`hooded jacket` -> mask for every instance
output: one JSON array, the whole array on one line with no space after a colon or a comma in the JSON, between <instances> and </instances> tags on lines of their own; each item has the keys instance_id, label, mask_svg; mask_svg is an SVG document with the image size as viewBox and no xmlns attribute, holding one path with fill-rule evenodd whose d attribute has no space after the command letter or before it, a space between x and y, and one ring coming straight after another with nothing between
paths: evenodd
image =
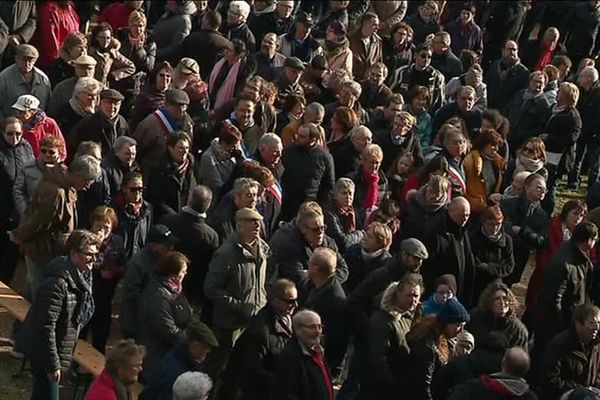
<instances>
[{"instance_id":1,"label":"hooded jacket","mask_svg":"<svg viewBox=\"0 0 600 400\"><path fill-rule=\"evenodd\" d=\"M185 0L187 1L180 1L178 7L174 12L166 11L153 26L153 32L156 42L157 49L156 56L159 61L165 60L170 61L175 61L173 58L176 54L177 49L184 39L190 34L192 27L192 15L196 13L197 9L193 1Z\"/></svg>"},{"instance_id":2,"label":"hooded jacket","mask_svg":"<svg viewBox=\"0 0 600 400\"><path fill-rule=\"evenodd\" d=\"M14 146L9 145L3 137L0 140L0 185L3 189L0 195L0 224L7 229L11 229L16 220L15 205L12 194L12 189L18 177L22 173L25 164L34 158L31 147L27 141L22 139Z\"/></svg>"},{"instance_id":3,"label":"hooded jacket","mask_svg":"<svg viewBox=\"0 0 600 400\"><path fill-rule=\"evenodd\" d=\"M103 51L91 44L88 50L88 54L96 60L97 64L96 63L94 78L102 83L104 86L108 86L111 81L118 81L134 74L135 72L135 66L132 61L125 57L120 51L121 45L117 38L113 37L108 50ZM92 43L91 38L88 43Z\"/></svg>"},{"instance_id":4,"label":"hooded jacket","mask_svg":"<svg viewBox=\"0 0 600 400\"><path fill-rule=\"evenodd\" d=\"M471 399L486 400L504 400L513 399L532 400L537 399L536 395L531 389L528 384L524 379L515 377L502 373L495 373L490 375L483 375L479 378L472 379L463 385L458 387L450 396L448 400L467 400Z\"/></svg>"}]
</instances>

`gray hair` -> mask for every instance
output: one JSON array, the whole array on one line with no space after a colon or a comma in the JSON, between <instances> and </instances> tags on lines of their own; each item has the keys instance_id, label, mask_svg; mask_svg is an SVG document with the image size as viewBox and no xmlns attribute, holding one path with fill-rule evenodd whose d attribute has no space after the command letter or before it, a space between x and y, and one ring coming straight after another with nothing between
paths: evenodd
<instances>
[{"instance_id":1,"label":"gray hair","mask_svg":"<svg viewBox=\"0 0 600 400\"><path fill-rule=\"evenodd\" d=\"M102 83L95 79L91 77L83 77L79 78L73 90L73 97L81 92L90 88L93 90L101 90L102 86Z\"/></svg>"},{"instance_id":2,"label":"gray hair","mask_svg":"<svg viewBox=\"0 0 600 400\"><path fill-rule=\"evenodd\" d=\"M292 327L294 331L297 331L298 327L306 323L309 318L309 317L316 316L320 317L318 313L314 311L307 309L303 309L294 314L292 318Z\"/></svg>"},{"instance_id":3,"label":"gray hair","mask_svg":"<svg viewBox=\"0 0 600 400\"><path fill-rule=\"evenodd\" d=\"M84 155L74 159L71 163L68 168L69 173L73 175L77 175L86 181L95 181L100 177L102 170L101 171L100 161L94 157L90 155Z\"/></svg>"},{"instance_id":4,"label":"gray hair","mask_svg":"<svg viewBox=\"0 0 600 400\"><path fill-rule=\"evenodd\" d=\"M119 136L115 141L112 147L115 153L119 151L126 145L129 147L133 146L137 146L137 142L134 138L127 136Z\"/></svg>"},{"instance_id":5,"label":"gray hair","mask_svg":"<svg viewBox=\"0 0 600 400\"><path fill-rule=\"evenodd\" d=\"M451 37L449 33L444 31L439 32L435 33L435 37L441 39L446 47L451 45Z\"/></svg>"},{"instance_id":6,"label":"gray hair","mask_svg":"<svg viewBox=\"0 0 600 400\"><path fill-rule=\"evenodd\" d=\"M259 140L259 141L258 145L259 149L267 148L271 148L276 146L283 147L282 141L280 137L277 135L273 133L265 133Z\"/></svg>"},{"instance_id":7,"label":"gray hair","mask_svg":"<svg viewBox=\"0 0 600 400\"><path fill-rule=\"evenodd\" d=\"M341 190L350 188L353 190L355 189L355 185L353 181L351 179L344 177L338 179L335 183L334 188L334 193L338 193Z\"/></svg>"},{"instance_id":8,"label":"gray hair","mask_svg":"<svg viewBox=\"0 0 600 400\"><path fill-rule=\"evenodd\" d=\"M241 177L242 178L237 178L234 182L232 191L236 194L242 194L243 192L252 188L256 188L258 190L260 185L257 181L251 178Z\"/></svg>"},{"instance_id":9,"label":"gray hair","mask_svg":"<svg viewBox=\"0 0 600 400\"><path fill-rule=\"evenodd\" d=\"M559 37L560 39L560 31L555 27L550 27L545 31L544 36L549 35L558 39Z\"/></svg>"},{"instance_id":10,"label":"gray hair","mask_svg":"<svg viewBox=\"0 0 600 400\"><path fill-rule=\"evenodd\" d=\"M323 84L326 88L332 89L341 86L345 82L351 79L350 75L345 70L339 69L330 73L329 76L324 79Z\"/></svg>"},{"instance_id":11,"label":"gray hair","mask_svg":"<svg viewBox=\"0 0 600 400\"><path fill-rule=\"evenodd\" d=\"M467 92L467 94L470 94L474 96L472 97L476 97L476 93L475 89L472 86L468 85L464 85L466 86L461 86L458 91L458 96L460 96L464 93Z\"/></svg>"},{"instance_id":12,"label":"gray hair","mask_svg":"<svg viewBox=\"0 0 600 400\"><path fill-rule=\"evenodd\" d=\"M342 83L342 88L346 88L356 97L360 97L360 96L362 92L362 88L361 86L358 82L351 80Z\"/></svg>"},{"instance_id":13,"label":"gray hair","mask_svg":"<svg viewBox=\"0 0 600 400\"><path fill-rule=\"evenodd\" d=\"M174 400L203 400L207 398L213 386L213 381L207 374L195 371L189 371L180 375L174 382L172 390Z\"/></svg>"},{"instance_id":14,"label":"gray hair","mask_svg":"<svg viewBox=\"0 0 600 400\"><path fill-rule=\"evenodd\" d=\"M589 66L584 68L580 71L579 76L584 77L591 78L589 79L593 82L597 82L599 79L599 74L598 70L594 67Z\"/></svg>"},{"instance_id":15,"label":"gray hair","mask_svg":"<svg viewBox=\"0 0 600 400\"><path fill-rule=\"evenodd\" d=\"M363 134L367 134L372 137L373 136L372 132L367 126L363 125L359 125L351 129L349 133L350 137L351 140L358 136Z\"/></svg>"},{"instance_id":16,"label":"gray hair","mask_svg":"<svg viewBox=\"0 0 600 400\"><path fill-rule=\"evenodd\" d=\"M305 114L307 113L312 116L317 117L323 118L325 114L325 109L323 105L317 102L313 102L313 103L308 104L305 110Z\"/></svg>"}]
</instances>

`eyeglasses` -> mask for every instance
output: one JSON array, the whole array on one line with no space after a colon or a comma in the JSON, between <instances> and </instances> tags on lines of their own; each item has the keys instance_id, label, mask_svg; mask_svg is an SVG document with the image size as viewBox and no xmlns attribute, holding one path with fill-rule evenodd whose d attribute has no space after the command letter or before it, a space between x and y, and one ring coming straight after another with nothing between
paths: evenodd
<instances>
[{"instance_id":1,"label":"eyeglasses","mask_svg":"<svg viewBox=\"0 0 600 400\"><path fill-rule=\"evenodd\" d=\"M11 137L17 137L22 135L22 131L8 131L4 133L6 134L4 135Z\"/></svg>"},{"instance_id":2,"label":"eyeglasses","mask_svg":"<svg viewBox=\"0 0 600 400\"><path fill-rule=\"evenodd\" d=\"M327 227L327 225L323 224L325 225L322 225L314 227L305 227L309 230L315 233L321 233L325 231Z\"/></svg>"},{"instance_id":3,"label":"eyeglasses","mask_svg":"<svg viewBox=\"0 0 600 400\"><path fill-rule=\"evenodd\" d=\"M128 189L131 193L142 193L144 189L143 187L132 187Z\"/></svg>"}]
</instances>

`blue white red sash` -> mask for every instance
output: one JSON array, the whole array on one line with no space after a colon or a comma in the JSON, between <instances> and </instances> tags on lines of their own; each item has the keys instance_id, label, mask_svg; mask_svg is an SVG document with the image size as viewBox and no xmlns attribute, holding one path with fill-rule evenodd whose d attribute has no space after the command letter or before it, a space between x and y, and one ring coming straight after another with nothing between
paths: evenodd
<instances>
[{"instance_id":1,"label":"blue white red sash","mask_svg":"<svg viewBox=\"0 0 600 400\"><path fill-rule=\"evenodd\" d=\"M282 204L282 190L279 182L275 182L274 184L270 186L267 190L273 195L280 205Z\"/></svg>"},{"instance_id":2,"label":"blue white red sash","mask_svg":"<svg viewBox=\"0 0 600 400\"><path fill-rule=\"evenodd\" d=\"M163 109L159 108L154 113L155 118L157 119L162 126L165 131L169 134L173 134L174 133L176 129L174 125L174 123L169 116L165 112Z\"/></svg>"},{"instance_id":3,"label":"blue white red sash","mask_svg":"<svg viewBox=\"0 0 600 400\"><path fill-rule=\"evenodd\" d=\"M458 184L461 188L463 194L466 194L466 183L461 172L451 165L449 165L449 174L452 181Z\"/></svg>"}]
</instances>

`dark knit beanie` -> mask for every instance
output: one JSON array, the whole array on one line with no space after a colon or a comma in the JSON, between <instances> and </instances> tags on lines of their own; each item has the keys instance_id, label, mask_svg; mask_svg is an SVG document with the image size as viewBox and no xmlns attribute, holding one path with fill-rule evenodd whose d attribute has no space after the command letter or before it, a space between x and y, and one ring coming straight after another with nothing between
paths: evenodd
<instances>
[{"instance_id":1,"label":"dark knit beanie","mask_svg":"<svg viewBox=\"0 0 600 400\"><path fill-rule=\"evenodd\" d=\"M441 323L456 323L469 322L470 318L469 314L462 304L455 298L451 298L445 302L437 315L437 320Z\"/></svg>"}]
</instances>

